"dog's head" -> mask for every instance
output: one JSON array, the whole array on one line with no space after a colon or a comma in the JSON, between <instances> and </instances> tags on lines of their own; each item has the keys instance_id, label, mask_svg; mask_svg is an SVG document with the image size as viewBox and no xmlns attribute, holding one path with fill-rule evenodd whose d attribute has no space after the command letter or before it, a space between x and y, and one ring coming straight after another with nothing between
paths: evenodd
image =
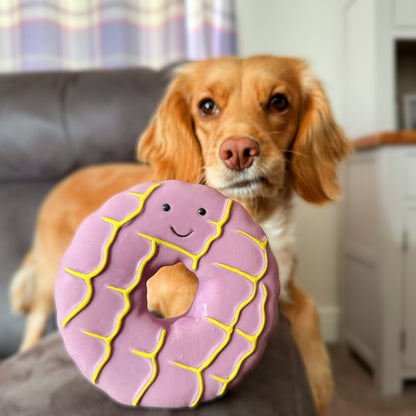
<instances>
[{"instance_id":1,"label":"dog's head","mask_svg":"<svg viewBox=\"0 0 416 416\"><path fill-rule=\"evenodd\" d=\"M190 63L181 68L169 88L151 124L139 141L138 155L139 159L150 164L155 171L157 180L176 179L196 183L204 183L220 190L230 197L244 200L276 196L291 185L302 198L309 202L321 204L339 197L339 189L336 173L337 163L350 152L350 145L334 121L327 99L318 81L311 76L304 62L296 59L265 56L257 56L245 59L227 57Z\"/></svg>"}]
</instances>

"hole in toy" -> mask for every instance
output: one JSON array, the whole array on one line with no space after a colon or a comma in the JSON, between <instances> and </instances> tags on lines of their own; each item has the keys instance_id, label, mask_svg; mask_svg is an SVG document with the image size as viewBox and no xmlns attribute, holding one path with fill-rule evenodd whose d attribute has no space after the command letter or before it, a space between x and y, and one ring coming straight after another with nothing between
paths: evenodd
<instances>
[{"instance_id":1,"label":"hole in toy","mask_svg":"<svg viewBox=\"0 0 416 416\"><path fill-rule=\"evenodd\" d=\"M178 263L172 266L165 266L158 270L147 282L147 306L149 311L155 316L162 319L177 317L186 313L193 303L198 287L198 280L195 274L188 269L183 263Z\"/></svg>"}]
</instances>

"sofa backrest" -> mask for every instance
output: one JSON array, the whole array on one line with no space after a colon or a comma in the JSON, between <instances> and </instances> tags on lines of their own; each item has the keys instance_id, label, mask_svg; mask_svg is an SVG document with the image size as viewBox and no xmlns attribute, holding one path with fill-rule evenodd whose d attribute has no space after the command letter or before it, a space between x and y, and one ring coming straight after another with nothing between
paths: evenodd
<instances>
[{"instance_id":1,"label":"sofa backrest","mask_svg":"<svg viewBox=\"0 0 416 416\"><path fill-rule=\"evenodd\" d=\"M0 180L48 180L60 178L79 167L95 163L134 160L136 142L139 135L146 127L172 75L172 67L157 71L145 68L103 71L35 73L0 75Z\"/></svg>"}]
</instances>

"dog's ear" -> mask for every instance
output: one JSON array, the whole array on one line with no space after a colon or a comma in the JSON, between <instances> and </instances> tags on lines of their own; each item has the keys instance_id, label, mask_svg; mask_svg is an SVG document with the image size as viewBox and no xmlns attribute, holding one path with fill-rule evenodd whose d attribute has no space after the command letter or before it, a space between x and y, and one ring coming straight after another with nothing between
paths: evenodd
<instances>
[{"instance_id":1,"label":"dog's ear","mask_svg":"<svg viewBox=\"0 0 416 416\"><path fill-rule=\"evenodd\" d=\"M155 180L161 181L174 179L194 183L199 183L202 176L202 156L199 144L193 132L193 123L186 95L186 84L185 75L180 73L170 85L150 125L139 139L137 155L140 161L148 163L154 169Z\"/></svg>"},{"instance_id":2,"label":"dog's ear","mask_svg":"<svg viewBox=\"0 0 416 416\"><path fill-rule=\"evenodd\" d=\"M339 161L349 154L352 149L350 142L346 139L341 129L335 122L326 96L319 82L311 76L305 64L303 62L300 69L300 81L303 94L303 102L300 114L299 128L291 150L292 184L297 193L306 201L317 204L321 204L339 199L340 191L336 172Z\"/></svg>"}]
</instances>

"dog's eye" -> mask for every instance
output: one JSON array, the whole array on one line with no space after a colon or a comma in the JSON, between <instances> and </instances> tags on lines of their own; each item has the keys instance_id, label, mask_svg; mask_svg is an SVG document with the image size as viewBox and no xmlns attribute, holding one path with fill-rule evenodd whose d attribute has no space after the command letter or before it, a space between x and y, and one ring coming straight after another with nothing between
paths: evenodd
<instances>
[{"instance_id":1,"label":"dog's eye","mask_svg":"<svg viewBox=\"0 0 416 416\"><path fill-rule=\"evenodd\" d=\"M199 111L202 116L206 116L207 117L216 115L219 111L219 109L215 102L211 99L203 99L199 104Z\"/></svg>"},{"instance_id":2,"label":"dog's eye","mask_svg":"<svg viewBox=\"0 0 416 416\"><path fill-rule=\"evenodd\" d=\"M281 112L285 111L289 106L289 103L285 95L281 94L274 94L276 95L272 96L269 102L269 108L270 108L276 111Z\"/></svg>"}]
</instances>

